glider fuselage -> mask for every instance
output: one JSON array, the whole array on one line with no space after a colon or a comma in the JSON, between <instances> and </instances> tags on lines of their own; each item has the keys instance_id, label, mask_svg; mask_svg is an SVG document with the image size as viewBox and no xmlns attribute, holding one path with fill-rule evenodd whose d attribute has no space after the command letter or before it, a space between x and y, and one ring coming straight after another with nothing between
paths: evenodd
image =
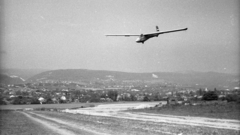
<instances>
[{"instance_id":1,"label":"glider fuselage","mask_svg":"<svg viewBox=\"0 0 240 135\"><path fill-rule=\"evenodd\" d=\"M139 36L136 40L137 43L143 43L147 40L154 37L158 37L158 34L152 35L143 35L143 34Z\"/></svg>"}]
</instances>

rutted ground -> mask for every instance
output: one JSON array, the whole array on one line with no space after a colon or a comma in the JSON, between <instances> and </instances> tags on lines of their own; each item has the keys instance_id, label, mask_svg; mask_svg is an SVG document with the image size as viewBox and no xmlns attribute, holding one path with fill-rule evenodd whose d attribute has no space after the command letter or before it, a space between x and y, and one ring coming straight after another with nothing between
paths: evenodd
<instances>
[{"instance_id":1,"label":"rutted ground","mask_svg":"<svg viewBox=\"0 0 240 135\"><path fill-rule=\"evenodd\" d=\"M136 113L123 111L123 110L136 108L153 106L157 104L157 102L144 102L139 103L111 104L100 105L95 107L89 108L83 108L72 110L67 109L61 112L49 111L21 111L19 112L15 111L14 114L18 114L21 119L26 119L30 123L36 123L32 124L33 129L41 129L34 132L31 128L31 134L57 134L61 135L66 134L72 135L73 134L96 135L111 135L115 134L120 135L130 135L134 134L141 135L149 134L154 135L211 135L240 135L240 123L238 120L216 119L205 118L195 117L189 117L177 116L142 113Z\"/></svg>"},{"instance_id":2,"label":"rutted ground","mask_svg":"<svg viewBox=\"0 0 240 135\"><path fill-rule=\"evenodd\" d=\"M143 135L147 134L156 135L202 135L202 134L206 135L210 135L214 134L219 135L238 135L240 131L234 130L224 129L204 127L200 126L191 126L183 124L183 125L179 124L175 124L162 122L155 122L140 120L136 120L119 118L100 116L87 115L79 114L74 114L54 112L44 111L37 111L35 112L23 112L36 118L46 122L56 127L60 127L65 130L74 134L87 134L105 135L103 134L110 135L116 134L119 135L130 135L134 134Z\"/></svg>"},{"instance_id":3,"label":"rutted ground","mask_svg":"<svg viewBox=\"0 0 240 135\"><path fill-rule=\"evenodd\" d=\"M155 114L145 113L140 113L126 112L122 112L122 110L132 109L145 106L148 107L156 105L156 102L152 102L150 103L139 103L119 104L114 104L100 105L96 107L92 108L79 109L75 110L70 110L66 109L64 112L76 114L83 114L100 116L104 116L120 118L136 120L148 121L155 122L160 122L176 124L182 124L192 126L199 126L217 128L225 129L240 130L240 120L216 119L211 118L195 117L178 116L166 115Z\"/></svg>"},{"instance_id":4,"label":"rutted ground","mask_svg":"<svg viewBox=\"0 0 240 135\"><path fill-rule=\"evenodd\" d=\"M43 119L38 117L37 119L36 116L34 118L33 116L26 113L20 112L22 113L27 117L32 120L38 123L43 126L44 126L45 129L53 130L51 131L53 132L60 135L73 135L75 134L70 131L63 129L61 129L61 124L59 121L58 124L55 124L51 122L48 122L44 120L43 121L44 117Z\"/></svg>"}]
</instances>

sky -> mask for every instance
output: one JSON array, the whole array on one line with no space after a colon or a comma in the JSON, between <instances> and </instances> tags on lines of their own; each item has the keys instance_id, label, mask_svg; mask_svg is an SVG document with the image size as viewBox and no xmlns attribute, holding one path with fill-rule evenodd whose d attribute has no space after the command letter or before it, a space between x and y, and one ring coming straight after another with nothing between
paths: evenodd
<instances>
[{"instance_id":1,"label":"sky","mask_svg":"<svg viewBox=\"0 0 240 135\"><path fill-rule=\"evenodd\" d=\"M239 37L239 1L237 0L143 0L89 0L85 1L81 0L4 0L0 3L1 17L1 52L0 50L2 68L41 69L83 69L106 70L130 72L175 72L190 71L234 73L239 73L239 56L240 52ZM156 25L162 31L188 28L188 30L179 32L164 34L160 35L156 38L149 39L143 44L134 42L137 37L106 37L105 34L142 34L156 32Z\"/></svg>"}]
</instances>

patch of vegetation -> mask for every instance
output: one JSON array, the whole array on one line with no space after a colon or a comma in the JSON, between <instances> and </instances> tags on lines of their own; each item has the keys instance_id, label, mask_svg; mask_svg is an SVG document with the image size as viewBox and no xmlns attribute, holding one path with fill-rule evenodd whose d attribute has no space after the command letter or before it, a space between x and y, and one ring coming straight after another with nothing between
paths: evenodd
<instances>
[{"instance_id":1,"label":"patch of vegetation","mask_svg":"<svg viewBox=\"0 0 240 135\"><path fill-rule=\"evenodd\" d=\"M39 100L36 98L32 98L34 97L30 98L31 97L18 96L19 97L15 97L12 99L12 103L15 105L26 104L40 104Z\"/></svg>"},{"instance_id":2,"label":"patch of vegetation","mask_svg":"<svg viewBox=\"0 0 240 135\"><path fill-rule=\"evenodd\" d=\"M209 91L204 94L203 95L202 100L207 101L209 101L218 100L218 96L216 92L214 91Z\"/></svg>"},{"instance_id":3,"label":"patch of vegetation","mask_svg":"<svg viewBox=\"0 0 240 135\"><path fill-rule=\"evenodd\" d=\"M229 94L226 96L226 100L229 102L235 102L240 103L240 95L233 94Z\"/></svg>"},{"instance_id":4,"label":"patch of vegetation","mask_svg":"<svg viewBox=\"0 0 240 135\"><path fill-rule=\"evenodd\" d=\"M209 102L204 103L206 104L192 105L168 105L161 107L154 107L142 109L137 109L131 110L129 111L139 112L154 113L170 115L187 116L206 117L214 118L229 119L235 119L240 120L240 104L235 102L229 103Z\"/></svg>"},{"instance_id":5,"label":"patch of vegetation","mask_svg":"<svg viewBox=\"0 0 240 135\"><path fill-rule=\"evenodd\" d=\"M57 108L55 107L51 108L42 107L38 108L34 108L33 110L38 111L60 111L66 109L64 108ZM78 109L90 107L95 107L95 105L93 104L86 104L79 107L75 107L71 108L68 109L74 109L72 110L77 109Z\"/></svg>"},{"instance_id":6,"label":"patch of vegetation","mask_svg":"<svg viewBox=\"0 0 240 135\"><path fill-rule=\"evenodd\" d=\"M32 108L35 110L36 109L46 108L51 109L65 109L70 108L68 109L75 108L80 108L93 107L104 103L70 103L66 104L40 104L32 105L34 104L26 105L8 105L0 106L0 110L15 110L19 109Z\"/></svg>"}]
</instances>

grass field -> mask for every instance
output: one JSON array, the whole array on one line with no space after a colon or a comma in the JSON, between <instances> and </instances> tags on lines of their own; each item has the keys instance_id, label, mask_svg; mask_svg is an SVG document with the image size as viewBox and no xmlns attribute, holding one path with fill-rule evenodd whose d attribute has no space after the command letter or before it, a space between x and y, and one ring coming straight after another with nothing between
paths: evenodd
<instances>
[{"instance_id":1,"label":"grass field","mask_svg":"<svg viewBox=\"0 0 240 135\"><path fill-rule=\"evenodd\" d=\"M1 135L51 135L49 134L54 135L56 134L49 130L41 126L39 126L39 124L29 119L24 115L16 111L0 111L0 132Z\"/></svg>"},{"instance_id":2,"label":"grass field","mask_svg":"<svg viewBox=\"0 0 240 135\"><path fill-rule=\"evenodd\" d=\"M188 105L187 106L183 105L176 105L160 107L147 108L143 109L135 109L129 111L138 112L155 113L171 115L186 116L206 117L212 118L229 119L235 119L240 120L240 104L238 103L229 103L225 104L218 104L202 105L198 105L194 106Z\"/></svg>"},{"instance_id":3,"label":"grass field","mask_svg":"<svg viewBox=\"0 0 240 135\"><path fill-rule=\"evenodd\" d=\"M2 105L0 106L0 110L15 110L29 108L55 108L59 109L63 108L61 109L70 108L79 108L92 107L100 104L102 103L70 103L68 104L39 104L23 105Z\"/></svg>"},{"instance_id":4,"label":"grass field","mask_svg":"<svg viewBox=\"0 0 240 135\"><path fill-rule=\"evenodd\" d=\"M130 103L138 103L138 102L97 102L93 103L74 103L58 104L35 104L25 105L27 104L21 105L0 105L0 110L15 110L29 108L49 108L64 109L81 108L92 107L103 104L113 104ZM139 104L140 103L141 103L140 101Z\"/></svg>"}]
</instances>

